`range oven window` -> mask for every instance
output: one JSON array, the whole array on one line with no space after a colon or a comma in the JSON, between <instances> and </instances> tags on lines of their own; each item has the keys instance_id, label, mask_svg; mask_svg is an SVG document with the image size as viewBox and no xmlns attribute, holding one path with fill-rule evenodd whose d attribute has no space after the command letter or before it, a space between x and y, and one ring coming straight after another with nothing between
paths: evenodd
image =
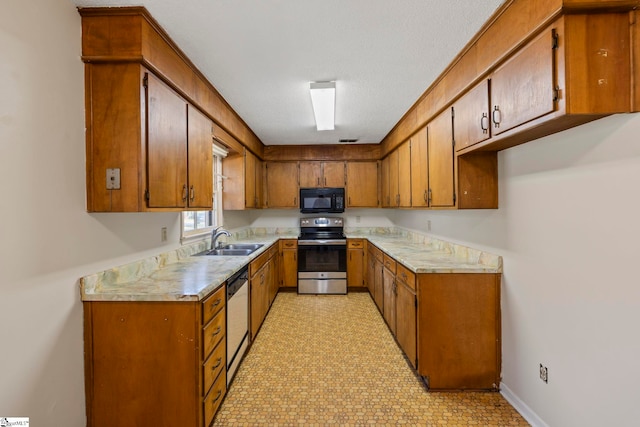
<instances>
[{"instance_id":1,"label":"range oven window","mask_svg":"<svg viewBox=\"0 0 640 427\"><path fill-rule=\"evenodd\" d=\"M346 272L346 245L326 245L321 244L317 245L298 245L298 272Z\"/></svg>"}]
</instances>

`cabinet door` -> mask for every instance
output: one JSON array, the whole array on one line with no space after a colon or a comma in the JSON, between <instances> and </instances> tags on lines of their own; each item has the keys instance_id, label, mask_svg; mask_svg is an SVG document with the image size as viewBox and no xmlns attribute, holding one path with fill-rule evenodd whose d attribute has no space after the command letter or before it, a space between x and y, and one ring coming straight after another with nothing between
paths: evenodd
<instances>
[{"instance_id":1,"label":"cabinet door","mask_svg":"<svg viewBox=\"0 0 640 427\"><path fill-rule=\"evenodd\" d=\"M492 130L493 135L497 135L529 121L554 111L554 65L553 36L553 32L549 30L544 32L517 53L503 65L494 72L491 77L491 99L492 105L491 112L493 129Z\"/></svg>"},{"instance_id":2,"label":"cabinet door","mask_svg":"<svg viewBox=\"0 0 640 427\"><path fill-rule=\"evenodd\" d=\"M394 273L385 268L383 268L383 288L384 292L383 311L383 315L390 329L395 337L396 331L396 279Z\"/></svg>"},{"instance_id":3,"label":"cabinet door","mask_svg":"<svg viewBox=\"0 0 640 427\"><path fill-rule=\"evenodd\" d=\"M333 188L345 188L345 162L323 162L323 186Z\"/></svg>"},{"instance_id":4,"label":"cabinet door","mask_svg":"<svg viewBox=\"0 0 640 427\"><path fill-rule=\"evenodd\" d=\"M318 188L323 186L322 167L322 162L300 162L300 180L299 178L301 188Z\"/></svg>"},{"instance_id":5,"label":"cabinet door","mask_svg":"<svg viewBox=\"0 0 640 427\"><path fill-rule=\"evenodd\" d=\"M407 141L398 147L398 207L411 207L411 192L412 194L411 185L411 141Z\"/></svg>"},{"instance_id":6,"label":"cabinet door","mask_svg":"<svg viewBox=\"0 0 640 427\"><path fill-rule=\"evenodd\" d=\"M288 288L297 288L297 248L292 249L288 249L284 248L282 252L283 256L282 262L283 266L283 275L282 286Z\"/></svg>"},{"instance_id":7,"label":"cabinet door","mask_svg":"<svg viewBox=\"0 0 640 427\"><path fill-rule=\"evenodd\" d=\"M468 92L454 104L454 130L455 148L457 151L465 148L487 139L491 136L490 130L489 107L489 93L488 80L484 80L479 84Z\"/></svg>"},{"instance_id":8,"label":"cabinet door","mask_svg":"<svg viewBox=\"0 0 640 427\"><path fill-rule=\"evenodd\" d=\"M167 86L151 74L148 74L147 96L148 102L147 159L148 187L148 207L170 208L187 207L187 103Z\"/></svg>"},{"instance_id":9,"label":"cabinet door","mask_svg":"<svg viewBox=\"0 0 640 427\"><path fill-rule=\"evenodd\" d=\"M364 285L363 275L364 271L364 251L361 247L360 249L355 248L351 249L351 248L347 250L347 285L350 287L363 287Z\"/></svg>"},{"instance_id":10,"label":"cabinet door","mask_svg":"<svg viewBox=\"0 0 640 427\"><path fill-rule=\"evenodd\" d=\"M424 127L414 135L411 140L411 152L410 156L411 160L411 205L414 207L428 207L428 188L429 190L428 163L427 128Z\"/></svg>"},{"instance_id":11,"label":"cabinet door","mask_svg":"<svg viewBox=\"0 0 640 427\"><path fill-rule=\"evenodd\" d=\"M428 163L430 206L437 207L449 207L455 205L454 178L453 142L451 109L447 109L435 118L428 126Z\"/></svg>"},{"instance_id":12,"label":"cabinet door","mask_svg":"<svg viewBox=\"0 0 640 427\"><path fill-rule=\"evenodd\" d=\"M395 207L399 206L400 196L398 192L399 178L399 150L395 149L389 156L389 207Z\"/></svg>"},{"instance_id":13,"label":"cabinet door","mask_svg":"<svg viewBox=\"0 0 640 427\"><path fill-rule=\"evenodd\" d=\"M372 251L368 251L367 261L366 278L366 284L369 292L373 299L374 295L375 273L375 257Z\"/></svg>"},{"instance_id":14,"label":"cabinet door","mask_svg":"<svg viewBox=\"0 0 640 427\"><path fill-rule=\"evenodd\" d=\"M268 264L265 263L251 278L250 284L251 288L250 302L251 308L251 316L250 323L252 340L255 338L264 318L266 311L265 307L268 294Z\"/></svg>"},{"instance_id":15,"label":"cabinet door","mask_svg":"<svg viewBox=\"0 0 640 427\"><path fill-rule=\"evenodd\" d=\"M270 208L299 208L298 197L299 193L298 178L298 164L295 162L268 162L266 166L267 176L267 206Z\"/></svg>"},{"instance_id":16,"label":"cabinet door","mask_svg":"<svg viewBox=\"0 0 640 427\"><path fill-rule=\"evenodd\" d=\"M213 167L212 144L212 124L211 120L192 106L188 106L188 172L189 194L188 207L206 208L211 209L213 197Z\"/></svg>"},{"instance_id":17,"label":"cabinet door","mask_svg":"<svg viewBox=\"0 0 640 427\"><path fill-rule=\"evenodd\" d=\"M256 156L245 148L244 151L245 169L244 167L245 178L244 182L245 190L245 208L256 208L256 174L257 160Z\"/></svg>"},{"instance_id":18,"label":"cabinet door","mask_svg":"<svg viewBox=\"0 0 640 427\"><path fill-rule=\"evenodd\" d=\"M347 162L347 207L378 207L378 162Z\"/></svg>"},{"instance_id":19,"label":"cabinet door","mask_svg":"<svg viewBox=\"0 0 640 427\"><path fill-rule=\"evenodd\" d=\"M408 286L401 281L397 281L396 310L396 337L400 346L412 364L415 369L416 366L416 344L417 340L416 331L416 295Z\"/></svg>"},{"instance_id":20,"label":"cabinet door","mask_svg":"<svg viewBox=\"0 0 640 427\"><path fill-rule=\"evenodd\" d=\"M265 166L265 162L261 160L256 157L256 169L255 192L256 208L264 208L266 201L264 196L265 194L265 173L266 175Z\"/></svg>"},{"instance_id":21,"label":"cabinet door","mask_svg":"<svg viewBox=\"0 0 640 427\"><path fill-rule=\"evenodd\" d=\"M382 263L377 257L375 261L374 284L374 300L379 310L382 312L384 311L384 281L383 274L384 268Z\"/></svg>"},{"instance_id":22,"label":"cabinet door","mask_svg":"<svg viewBox=\"0 0 640 427\"><path fill-rule=\"evenodd\" d=\"M391 155L389 155L383 159L381 163L381 207L391 207L391 200L390 177L390 167Z\"/></svg>"}]
</instances>

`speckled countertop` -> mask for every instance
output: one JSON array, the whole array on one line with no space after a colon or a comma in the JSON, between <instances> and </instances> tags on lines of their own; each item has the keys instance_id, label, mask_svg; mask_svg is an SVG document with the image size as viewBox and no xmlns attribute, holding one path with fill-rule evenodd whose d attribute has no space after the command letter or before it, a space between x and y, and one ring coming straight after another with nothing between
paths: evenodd
<instances>
[{"instance_id":1,"label":"speckled countertop","mask_svg":"<svg viewBox=\"0 0 640 427\"><path fill-rule=\"evenodd\" d=\"M346 235L351 238L365 238L387 254L415 273L502 273L502 258L486 252L432 238L428 236L410 232L400 229L386 230L374 229L370 231L366 230L347 230Z\"/></svg>"},{"instance_id":2,"label":"speckled countertop","mask_svg":"<svg viewBox=\"0 0 640 427\"><path fill-rule=\"evenodd\" d=\"M175 250L81 278L79 283L82 301L198 301L203 299L249 262L259 256L281 238L298 238L298 229L246 229L235 233L231 241L238 243L261 243L265 246L248 256L191 256L206 249L209 241L203 241L183 246ZM397 228L358 228L344 230L348 238L365 238L411 270L417 273L502 273L502 257Z\"/></svg>"}]
</instances>

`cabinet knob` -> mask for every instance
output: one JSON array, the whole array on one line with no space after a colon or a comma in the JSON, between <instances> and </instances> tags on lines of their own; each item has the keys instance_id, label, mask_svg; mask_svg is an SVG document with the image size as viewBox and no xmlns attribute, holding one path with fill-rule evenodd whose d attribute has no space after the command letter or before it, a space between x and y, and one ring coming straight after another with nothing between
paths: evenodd
<instances>
[{"instance_id":1,"label":"cabinet knob","mask_svg":"<svg viewBox=\"0 0 640 427\"><path fill-rule=\"evenodd\" d=\"M499 110L499 106L495 105L492 114L492 118L494 123L494 127L496 128L499 128L501 121L501 111Z\"/></svg>"},{"instance_id":2,"label":"cabinet knob","mask_svg":"<svg viewBox=\"0 0 640 427\"><path fill-rule=\"evenodd\" d=\"M222 359L223 358L219 357L216 362L216 364L210 369L214 370L220 366L222 362Z\"/></svg>"},{"instance_id":3,"label":"cabinet knob","mask_svg":"<svg viewBox=\"0 0 640 427\"><path fill-rule=\"evenodd\" d=\"M217 299L210 307L209 309L212 310L216 307L221 303L221 299Z\"/></svg>"},{"instance_id":4,"label":"cabinet knob","mask_svg":"<svg viewBox=\"0 0 640 427\"><path fill-rule=\"evenodd\" d=\"M192 203L195 199L195 190L193 184L190 188L190 199Z\"/></svg>"},{"instance_id":5,"label":"cabinet knob","mask_svg":"<svg viewBox=\"0 0 640 427\"><path fill-rule=\"evenodd\" d=\"M187 200L187 185L185 184L183 185L182 196L182 200L185 201Z\"/></svg>"},{"instance_id":6,"label":"cabinet knob","mask_svg":"<svg viewBox=\"0 0 640 427\"><path fill-rule=\"evenodd\" d=\"M484 134L488 133L489 125L488 113L482 113L482 117L480 122L483 133Z\"/></svg>"},{"instance_id":7,"label":"cabinet knob","mask_svg":"<svg viewBox=\"0 0 640 427\"><path fill-rule=\"evenodd\" d=\"M221 331L221 326L217 326L219 327L212 333L212 337L214 337L220 333Z\"/></svg>"}]
</instances>

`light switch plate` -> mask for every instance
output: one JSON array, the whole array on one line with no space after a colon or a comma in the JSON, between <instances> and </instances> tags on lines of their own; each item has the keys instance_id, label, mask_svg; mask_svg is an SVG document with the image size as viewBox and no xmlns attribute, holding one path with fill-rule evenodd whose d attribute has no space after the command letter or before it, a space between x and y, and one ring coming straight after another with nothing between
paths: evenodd
<instances>
[{"instance_id":1,"label":"light switch plate","mask_svg":"<svg viewBox=\"0 0 640 427\"><path fill-rule=\"evenodd\" d=\"M106 171L106 188L111 190L114 189L120 189L120 168L107 168Z\"/></svg>"}]
</instances>

